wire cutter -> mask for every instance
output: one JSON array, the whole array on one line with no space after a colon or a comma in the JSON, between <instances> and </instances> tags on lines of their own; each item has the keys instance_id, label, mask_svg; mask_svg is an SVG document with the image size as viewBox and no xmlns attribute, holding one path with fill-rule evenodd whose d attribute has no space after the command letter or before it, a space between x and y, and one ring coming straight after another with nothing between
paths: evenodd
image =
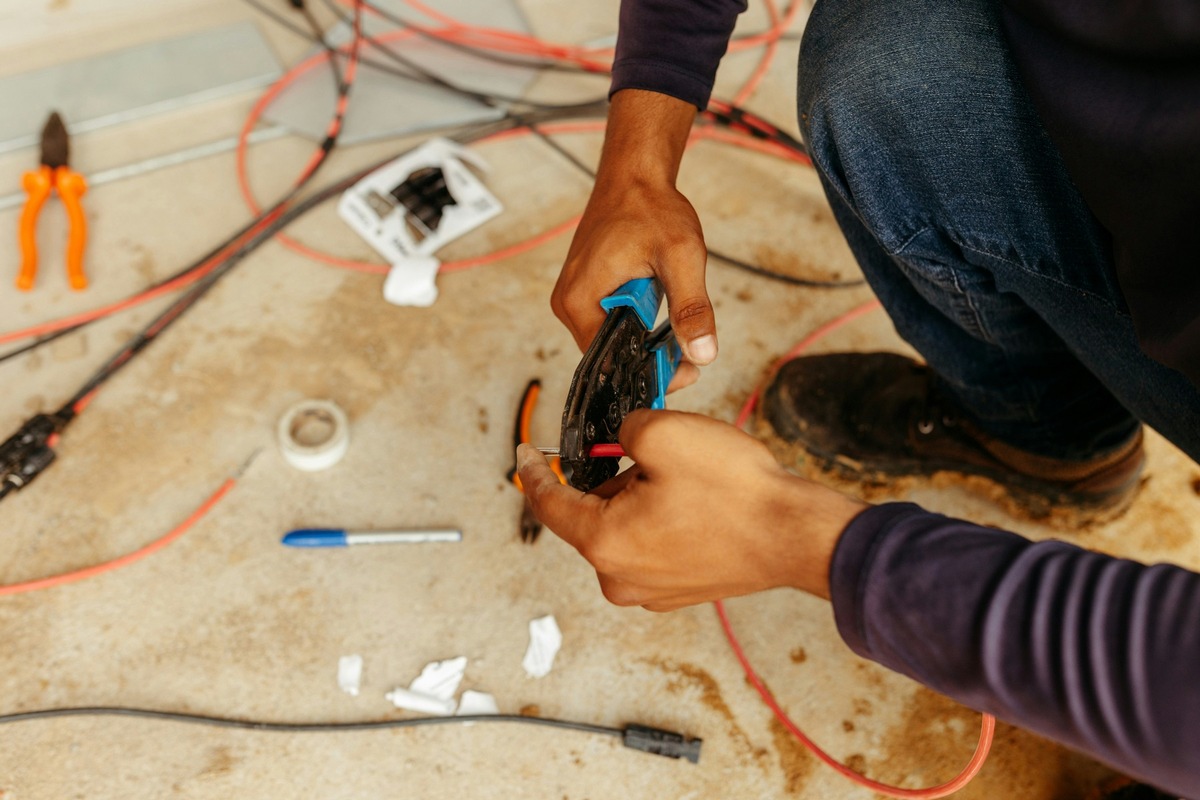
<instances>
[{"instance_id":1,"label":"wire cutter","mask_svg":"<svg viewBox=\"0 0 1200 800\"><path fill-rule=\"evenodd\" d=\"M563 414L559 455L571 485L587 492L616 475L620 457L592 455L595 445L617 443L621 423L630 412L639 408L664 408L667 388L682 358L681 350L669 321L654 329L662 295L661 288L655 279L643 278L629 281L599 303L609 314L576 369Z\"/></svg>"},{"instance_id":2,"label":"wire cutter","mask_svg":"<svg viewBox=\"0 0 1200 800\"><path fill-rule=\"evenodd\" d=\"M52 190L57 190L67 212L70 225L66 259L69 283L72 288L78 290L86 288L88 282L83 269L83 259L87 235L87 224L80 200L88 188L84 177L69 167L69 136L58 112L52 112L43 129L41 139L41 158L39 170L24 173L23 184L27 198L20 220L19 237L22 254L22 265L16 283L18 289L28 292L34 285L38 264L36 233L37 222L41 209Z\"/></svg>"},{"instance_id":3,"label":"wire cutter","mask_svg":"<svg viewBox=\"0 0 1200 800\"><path fill-rule=\"evenodd\" d=\"M523 443L531 443L531 421L541 390L541 380L533 377L527 385L518 408L514 430L514 448ZM543 526L533 513L532 507L526 496L519 526L520 538L525 543L532 544L536 541ZM562 471L559 458L552 456L549 460L551 468L562 483L566 484L566 479ZM524 490L515 465L507 473L507 477L524 495Z\"/></svg>"}]
</instances>

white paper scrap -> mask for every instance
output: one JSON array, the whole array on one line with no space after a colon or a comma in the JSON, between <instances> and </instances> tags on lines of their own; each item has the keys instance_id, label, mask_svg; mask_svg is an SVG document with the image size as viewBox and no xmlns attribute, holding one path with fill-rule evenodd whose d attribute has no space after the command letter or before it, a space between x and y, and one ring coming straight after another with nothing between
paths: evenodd
<instances>
[{"instance_id":1,"label":"white paper scrap","mask_svg":"<svg viewBox=\"0 0 1200 800\"><path fill-rule=\"evenodd\" d=\"M439 716L449 716L454 714L456 707L454 698L444 699L398 687L384 696L398 708Z\"/></svg>"},{"instance_id":2,"label":"white paper scrap","mask_svg":"<svg viewBox=\"0 0 1200 800\"><path fill-rule=\"evenodd\" d=\"M456 714L460 716L469 715L495 715L500 713L494 696L488 693L468 690L462 694Z\"/></svg>"},{"instance_id":3,"label":"white paper scrap","mask_svg":"<svg viewBox=\"0 0 1200 800\"><path fill-rule=\"evenodd\" d=\"M438 297L436 278L441 264L438 259L430 256L412 256L397 260L392 266L385 280L383 290L384 298L390 303L401 306L431 307Z\"/></svg>"},{"instance_id":4,"label":"white paper scrap","mask_svg":"<svg viewBox=\"0 0 1200 800\"><path fill-rule=\"evenodd\" d=\"M453 698L464 676L468 659L464 655L456 658L431 663L426 665L419 676L408 687L410 691L445 700Z\"/></svg>"},{"instance_id":5,"label":"white paper scrap","mask_svg":"<svg viewBox=\"0 0 1200 800\"><path fill-rule=\"evenodd\" d=\"M363 669L363 658L359 655L347 655L340 657L338 665L338 685L343 691L352 696L359 696Z\"/></svg>"},{"instance_id":6,"label":"white paper scrap","mask_svg":"<svg viewBox=\"0 0 1200 800\"><path fill-rule=\"evenodd\" d=\"M542 678L550 672L556 655L562 645L562 635L553 614L533 620L529 623L530 642L522 663L527 675L532 678Z\"/></svg>"}]
</instances>

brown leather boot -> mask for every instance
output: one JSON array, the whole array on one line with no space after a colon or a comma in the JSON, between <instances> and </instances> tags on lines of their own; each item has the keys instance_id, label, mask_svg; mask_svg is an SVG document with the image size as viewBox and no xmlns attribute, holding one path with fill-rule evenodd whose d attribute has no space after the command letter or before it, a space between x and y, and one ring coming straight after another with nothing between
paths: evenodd
<instances>
[{"instance_id":1,"label":"brown leather boot","mask_svg":"<svg viewBox=\"0 0 1200 800\"><path fill-rule=\"evenodd\" d=\"M980 432L957 411L952 401L937 392L928 367L893 353L839 353L798 358L785 364L771 380L760 405L760 429L783 463L809 463L819 471L867 485L888 485L902 478L922 477L960 482L998 500L1013 511L1036 518L1057 517L1056 521L1073 526L1115 517L1127 508L1138 488L1144 459L1141 429L1122 445L1083 461L1054 459L1025 451Z\"/></svg>"}]
</instances>

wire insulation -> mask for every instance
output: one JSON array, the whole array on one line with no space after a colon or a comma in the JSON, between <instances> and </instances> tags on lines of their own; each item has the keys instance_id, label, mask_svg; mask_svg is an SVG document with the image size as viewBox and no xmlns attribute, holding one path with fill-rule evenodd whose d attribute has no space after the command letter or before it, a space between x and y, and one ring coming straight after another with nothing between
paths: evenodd
<instances>
[{"instance_id":1,"label":"wire insulation","mask_svg":"<svg viewBox=\"0 0 1200 800\"><path fill-rule=\"evenodd\" d=\"M931 800L953 794L968 784L979 772L986 760L994 737L995 718L988 714L982 714L981 732L974 754L960 774L947 783L923 789L911 789L884 784L867 777L849 768L830 756L804 733L777 702L752 665L734 631L722 601L715 601L714 606L725 635L749 682L778 720L800 743L820 760L850 780L874 791L891 797L912 800ZM769 372L767 380L785 363L804 354L812 345L830 334L869 313L882 308L879 300L873 300L854 308L831 321L822 325L805 337L776 361ZM757 388L747 400L738 414L734 424L740 428L745 426L757 405L761 393Z\"/></svg>"},{"instance_id":2,"label":"wire insulation","mask_svg":"<svg viewBox=\"0 0 1200 800\"><path fill-rule=\"evenodd\" d=\"M237 479L232 477L227 480L186 519L169 533L135 551L103 563L45 578L6 585L0 585L0 596L14 595L71 584L119 569L137 562L163 549L177 540L203 518L233 489Z\"/></svg>"},{"instance_id":3,"label":"wire insulation","mask_svg":"<svg viewBox=\"0 0 1200 800\"><path fill-rule=\"evenodd\" d=\"M493 722L536 725L599 735L621 737L625 734L622 729L542 717L518 715L476 715L421 717L354 722L330 723L292 723L248 720L207 715L124 707L92 706L38 710L0 715L0 724L68 717L93 716L119 716L159 721L268 732L291 733L322 733L392 729L452 724L487 723Z\"/></svg>"}]
</instances>

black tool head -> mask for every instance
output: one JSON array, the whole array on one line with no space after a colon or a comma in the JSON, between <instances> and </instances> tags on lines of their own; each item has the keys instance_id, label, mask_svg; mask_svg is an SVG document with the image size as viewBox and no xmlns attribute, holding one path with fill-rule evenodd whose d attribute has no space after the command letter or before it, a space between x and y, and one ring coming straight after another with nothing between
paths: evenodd
<instances>
[{"instance_id":1,"label":"black tool head","mask_svg":"<svg viewBox=\"0 0 1200 800\"><path fill-rule=\"evenodd\" d=\"M56 112L52 112L43 129L41 137L41 163L53 169L62 166L66 166L69 162L69 141L68 134L61 116Z\"/></svg>"},{"instance_id":2,"label":"black tool head","mask_svg":"<svg viewBox=\"0 0 1200 800\"><path fill-rule=\"evenodd\" d=\"M595 444L619 444L618 431L626 416L635 409L649 407L653 399L649 388L656 384L657 374L655 359L646 348L647 332L633 308L623 306L610 313L577 367L564 410L560 446L560 457L571 486L584 491L590 491L616 475L619 469L619 458L590 456L590 450Z\"/></svg>"}]
</instances>

